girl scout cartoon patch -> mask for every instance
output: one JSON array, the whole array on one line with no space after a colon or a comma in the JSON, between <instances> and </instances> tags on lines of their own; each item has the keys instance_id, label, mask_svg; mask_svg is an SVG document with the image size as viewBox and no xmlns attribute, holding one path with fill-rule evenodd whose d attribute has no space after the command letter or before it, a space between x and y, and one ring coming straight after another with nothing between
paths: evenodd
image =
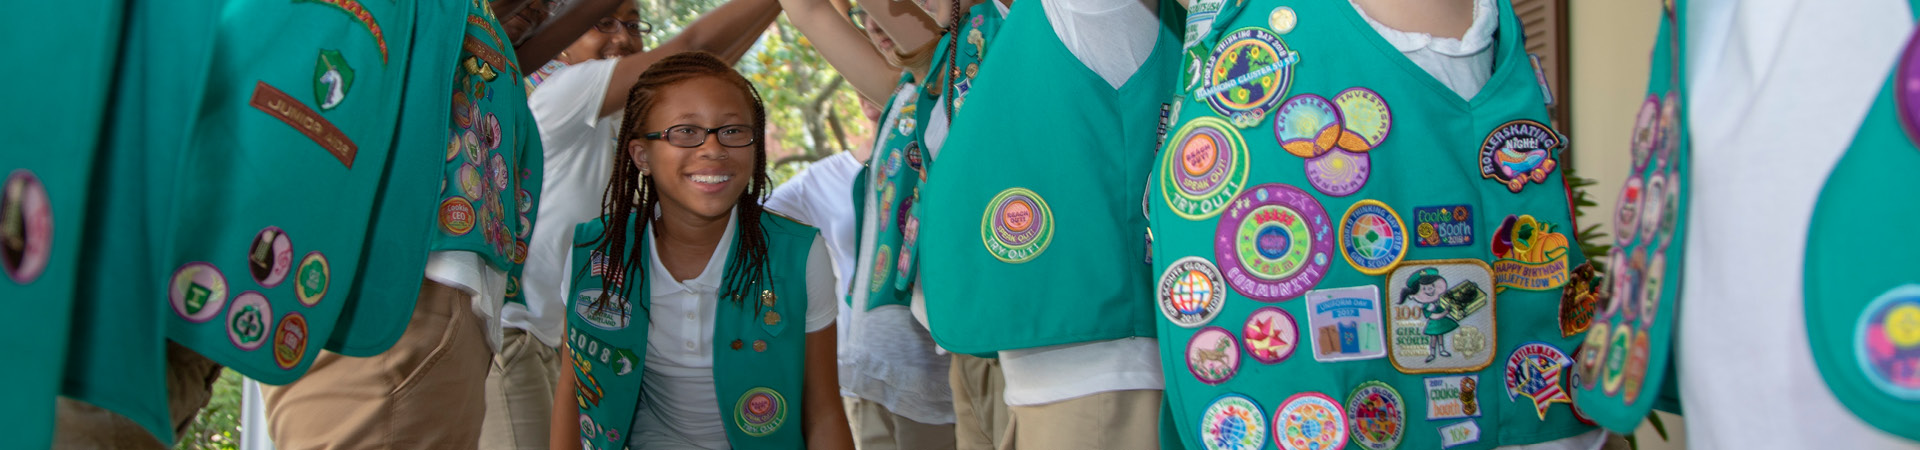
<instances>
[{"instance_id":1,"label":"girl scout cartoon patch","mask_svg":"<svg viewBox=\"0 0 1920 450\"><path fill-rule=\"evenodd\" d=\"M789 409L782 395L775 390L764 387L755 387L742 394L735 406L735 422L739 429L750 436L765 436L778 430L784 423Z\"/></svg>"},{"instance_id":2,"label":"girl scout cartoon patch","mask_svg":"<svg viewBox=\"0 0 1920 450\"><path fill-rule=\"evenodd\" d=\"M1248 170L1248 147L1237 130L1224 120L1211 117L1199 117L1180 128L1169 147L1162 153L1163 165L1159 182L1163 198L1176 215L1191 220L1202 220L1213 217L1225 209L1230 200L1245 187Z\"/></svg>"},{"instance_id":3,"label":"girl scout cartoon patch","mask_svg":"<svg viewBox=\"0 0 1920 450\"><path fill-rule=\"evenodd\" d=\"M1347 440L1349 431L1345 413L1339 403L1324 394L1313 392L1303 392L1290 397L1275 415L1273 426L1274 439L1284 450L1326 450L1343 448Z\"/></svg>"},{"instance_id":4,"label":"girl scout cartoon patch","mask_svg":"<svg viewBox=\"0 0 1920 450\"><path fill-rule=\"evenodd\" d=\"M1571 363L1571 359L1561 350L1543 342L1530 342L1515 349L1508 358L1505 373L1505 384L1510 402L1524 396L1531 400L1540 420L1546 420L1546 413L1553 403L1572 403L1566 389L1562 387L1561 374Z\"/></svg>"},{"instance_id":5,"label":"girl scout cartoon patch","mask_svg":"<svg viewBox=\"0 0 1920 450\"><path fill-rule=\"evenodd\" d=\"M1247 128L1255 126L1278 104L1291 85L1293 70L1300 60L1299 53L1289 49L1279 37L1264 29L1249 27L1235 30L1222 37L1211 53L1201 76L1201 86L1193 92L1195 98L1206 102L1219 114L1227 117L1236 127Z\"/></svg>"},{"instance_id":6,"label":"girl scout cartoon patch","mask_svg":"<svg viewBox=\"0 0 1920 450\"><path fill-rule=\"evenodd\" d=\"M1202 415L1200 422L1201 441L1207 450L1257 450L1263 448L1267 437L1267 418L1262 408L1250 398L1239 394L1230 393L1223 395L1207 406Z\"/></svg>"},{"instance_id":7,"label":"girl scout cartoon patch","mask_svg":"<svg viewBox=\"0 0 1920 450\"><path fill-rule=\"evenodd\" d=\"M982 238L987 250L997 259L1010 263L1022 263L1033 259L1046 249L1052 237L1054 224L1050 209L1038 194L1025 188L1014 187L1003 191L991 200L982 218Z\"/></svg>"},{"instance_id":8,"label":"girl scout cartoon patch","mask_svg":"<svg viewBox=\"0 0 1920 450\"><path fill-rule=\"evenodd\" d=\"M1350 265L1360 272L1371 275L1385 274L1401 261L1407 250L1407 235L1404 223L1399 215L1384 203L1374 200L1361 200L1350 207L1342 217L1338 237L1341 253Z\"/></svg>"},{"instance_id":9,"label":"girl scout cartoon patch","mask_svg":"<svg viewBox=\"0 0 1920 450\"><path fill-rule=\"evenodd\" d=\"M1241 352L1236 338L1227 329L1215 326L1203 328L1190 339L1186 350L1187 364L1190 372L1197 380L1210 385L1217 385L1225 382L1236 374L1240 366Z\"/></svg>"},{"instance_id":10,"label":"girl scout cartoon patch","mask_svg":"<svg viewBox=\"0 0 1920 450\"><path fill-rule=\"evenodd\" d=\"M1405 404L1399 393L1390 386L1379 381L1368 381L1355 388L1347 400L1346 407L1349 428L1353 441L1363 448L1371 450L1385 450L1397 448L1404 432L1406 417Z\"/></svg>"},{"instance_id":11,"label":"girl scout cartoon patch","mask_svg":"<svg viewBox=\"0 0 1920 450\"><path fill-rule=\"evenodd\" d=\"M1310 330L1315 360L1325 362L1373 359L1385 356L1386 347L1383 341L1382 310L1378 286L1363 286L1312 291L1306 294Z\"/></svg>"},{"instance_id":12,"label":"girl scout cartoon patch","mask_svg":"<svg viewBox=\"0 0 1920 450\"><path fill-rule=\"evenodd\" d=\"M8 175L4 187L4 192L0 192L0 267L12 281L21 285L30 284L44 272L50 258L52 243L53 219L48 195L43 184L33 172L19 168Z\"/></svg>"},{"instance_id":13,"label":"girl scout cartoon patch","mask_svg":"<svg viewBox=\"0 0 1920 450\"><path fill-rule=\"evenodd\" d=\"M1569 278L1568 258L1569 244L1565 235L1555 231L1551 225L1537 220L1530 215L1507 216L1494 234L1491 249L1493 255L1498 259L1494 261L1495 287L1540 291L1557 289L1565 285Z\"/></svg>"},{"instance_id":14,"label":"girl scout cartoon patch","mask_svg":"<svg viewBox=\"0 0 1920 450\"><path fill-rule=\"evenodd\" d=\"M1920 400L1920 284L1906 284L1892 289L1878 297L1865 309L1856 326L1855 352L1859 367L1876 388L1892 397L1912 401Z\"/></svg>"},{"instance_id":15,"label":"girl scout cartoon patch","mask_svg":"<svg viewBox=\"0 0 1920 450\"><path fill-rule=\"evenodd\" d=\"M1296 297L1313 288L1327 274L1333 246L1334 230L1326 211L1313 196L1295 187L1282 184L1261 184L1236 197L1218 222L1215 243L1215 256L1229 284L1244 296L1261 301L1275 302Z\"/></svg>"},{"instance_id":16,"label":"girl scout cartoon patch","mask_svg":"<svg viewBox=\"0 0 1920 450\"><path fill-rule=\"evenodd\" d=\"M1256 361L1267 364L1276 364L1282 362L1293 354L1298 342L1298 325L1292 315L1277 307L1268 306L1257 309L1249 316L1243 328L1242 337L1248 355Z\"/></svg>"},{"instance_id":17,"label":"girl scout cartoon patch","mask_svg":"<svg viewBox=\"0 0 1920 450\"><path fill-rule=\"evenodd\" d=\"M1480 150L1479 163L1483 178L1496 180L1507 187L1512 193L1519 193L1529 182L1537 184L1544 183L1556 166L1554 158L1563 144L1558 134L1542 123L1521 118L1501 125L1488 134Z\"/></svg>"},{"instance_id":18,"label":"girl scout cartoon patch","mask_svg":"<svg viewBox=\"0 0 1920 450\"><path fill-rule=\"evenodd\" d=\"M1202 326L1214 319L1224 306L1225 290L1224 282L1217 268L1208 260L1198 257L1186 257L1171 263L1161 276L1158 285L1159 308L1165 318L1176 326L1191 328Z\"/></svg>"},{"instance_id":19,"label":"girl scout cartoon patch","mask_svg":"<svg viewBox=\"0 0 1920 450\"><path fill-rule=\"evenodd\" d=\"M1393 287L1389 342L1391 363L1403 373L1470 372L1487 367L1494 358L1489 346L1495 342L1495 295L1485 287L1491 285L1492 275L1490 268L1482 261L1470 259L1407 261L1392 272L1387 285Z\"/></svg>"}]
</instances>

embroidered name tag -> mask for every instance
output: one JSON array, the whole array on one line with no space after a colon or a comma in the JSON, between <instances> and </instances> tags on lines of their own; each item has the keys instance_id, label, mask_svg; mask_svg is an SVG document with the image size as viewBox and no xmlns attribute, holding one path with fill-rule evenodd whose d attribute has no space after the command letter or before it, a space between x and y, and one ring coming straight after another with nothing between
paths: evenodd
<instances>
[{"instance_id":1,"label":"embroidered name tag","mask_svg":"<svg viewBox=\"0 0 1920 450\"><path fill-rule=\"evenodd\" d=\"M358 147L339 129L313 110L282 91L263 82L258 82L249 104L287 124L308 137L324 149L331 153L347 168L351 169Z\"/></svg>"}]
</instances>

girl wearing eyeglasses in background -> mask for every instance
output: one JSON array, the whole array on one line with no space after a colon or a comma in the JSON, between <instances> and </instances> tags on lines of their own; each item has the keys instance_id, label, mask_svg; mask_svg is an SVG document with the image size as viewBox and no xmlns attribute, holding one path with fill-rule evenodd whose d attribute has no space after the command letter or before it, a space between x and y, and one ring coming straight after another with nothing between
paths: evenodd
<instances>
[{"instance_id":1,"label":"girl wearing eyeglasses in background","mask_svg":"<svg viewBox=\"0 0 1920 450\"><path fill-rule=\"evenodd\" d=\"M574 367L556 389L552 439L553 448L718 449L853 449L836 386L833 277L830 257L815 228L764 211L758 201L769 184L765 168L765 110L754 87L720 60L705 53L683 53L662 59L642 74L629 93L619 140L628 160L615 168L599 219L576 227L572 262L573 282L563 358Z\"/></svg>"}]
</instances>

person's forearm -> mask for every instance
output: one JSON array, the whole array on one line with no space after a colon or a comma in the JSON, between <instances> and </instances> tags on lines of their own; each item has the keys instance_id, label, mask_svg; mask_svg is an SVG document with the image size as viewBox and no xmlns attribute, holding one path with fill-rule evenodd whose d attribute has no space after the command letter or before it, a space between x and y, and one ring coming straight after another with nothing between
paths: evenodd
<instances>
[{"instance_id":1,"label":"person's forearm","mask_svg":"<svg viewBox=\"0 0 1920 450\"><path fill-rule=\"evenodd\" d=\"M817 51L863 96L877 102L890 98L900 76L900 69L891 66L862 32L844 17L825 0L779 0L792 23L810 40Z\"/></svg>"},{"instance_id":2,"label":"person's forearm","mask_svg":"<svg viewBox=\"0 0 1920 450\"><path fill-rule=\"evenodd\" d=\"M673 41L683 40L687 50L704 51L712 54L731 65L743 56L781 13L781 6L777 0L732 0L703 15L685 28Z\"/></svg>"},{"instance_id":3,"label":"person's forearm","mask_svg":"<svg viewBox=\"0 0 1920 450\"><path fill-rule=\"evenodd\" d=\"M802 405L803 413L801 417L802 427L808 450L855 450L843 403L840 399L837 372L837 348L835 328L830 325L823 329L807 334L805 377L803 383Z\"/></svg>"},{"instance_id":4,"label":"person's forearm","mask_svg":"<svg viewBox=\"0 0 1920 450\"><path fill-rule=\"evenodd\" d=\"M563 51L589 29L602 19L611 16L623 0L572 0L577 3L572 5L566 10L533 27L532 35L522 40L516 40L515 50L519 66L527 70L537 69Z\"/></svg>"},{"instance_id":5,"label":"person's forearm","mask_svg":"<svg viewBox=\"0 0 1920 450\"><path fill-rule=\"evenodd\" d=\"M561 364L560 375L553 398L551 416L549 448L556 450L581 450L579 414L579 408L576 392L576 377L570 352L566 345L562 345L557 363Z\"/></svg>"}]
</instances>

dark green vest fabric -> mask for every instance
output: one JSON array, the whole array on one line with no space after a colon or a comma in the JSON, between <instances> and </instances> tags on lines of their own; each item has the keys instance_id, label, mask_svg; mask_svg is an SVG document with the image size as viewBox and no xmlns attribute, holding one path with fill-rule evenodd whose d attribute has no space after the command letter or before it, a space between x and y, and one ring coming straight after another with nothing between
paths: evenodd
<instances>
[{"instance_id":1,"label":"dark green vest fabric","mask_svg":"<svg viewBox=\"0 0 1920 450\"><path fill-rule=\"evenodd\" d=\"M1632 433L1653 409L1678 411L1676 368L1673 364L1674 327L1685 265L1687 219L1691 145L1685 119L1685 0L1663 12L1659 39L1651 53L1651 74L1631 142L1632 165L1613 212L1614 246L1604 266L1606 277L1592 279L1597 285L1610 286L1611 298L1597 307L1577 355L1570 387L1578 409L1597 423L1618 433Z\"/></svg>"},{"instance_id":2,"label":"dark green vest fabric","mask_svg":"<svg viewBox=\"0 0 1920 450\"><path fill-rule=\"evenodd\" d=\"M1912 175L1920 170L1920 92L1913 88L1920 80L1920 33L1909 41L1849 148L1828 177L1814 210L1806 248L1804 296L1810 347L1827 388L1859 419L1883 431L1920 442L1920 257L1920 243L1911 238L1873 239L1869 253L1861 254L1860 230L1887 223L1909 230L1920 221L1920 180Z\"/></svg>"},{"instance_id":3,"label":"dark green vest fabric","mask_svg":"<svg viewBox=\"0 0 1920 450\"><path fill-rule=\"evenodd\" d=\"M114 68L121 43L122 4L112 1L81 1L13 4L12 14L31 18L0 29L0 44L13 59L56 71L14 70L0 75L8 85L25 87L0 93L0 104L10 105L0 123L0 134L12 138L0 151L0 297L13 300L8 315L0 320L0 342L9 342L9 370L0 375L0 421L15 431L8 441L23 448L47 448L54 425L54 405L65 363L70 315L76 279L84 265L77 263L95 156L100 151L103 120L107 115ZM60 36L59 45L44 45L48 36Z\"/></svg>"},{"instance_id":4,"label":"dark green vest fabric","mask_svg":"<svg viewBox=\"0 0 1920 450\"><path fill-rule=\"evenodd\" d=\"M921 258L938 266L922 274L932 335L942 347L959 353L981 354L1013 349L1154 335L1145 251L1146 225L1135 196L1146 180L1163 121L1168 88L1176 77L1181 14L1177 4L1162 3L1154 49L1140 69L1117 90L1060 43L1039 2L1016 3L998 39L1019 45L1000 45L980 72L965 113L958 116L922 190Z\"/></svg>"},{"instance_id":5,"label":"dark green vest fabric","mask_svg":"<svg viewBox=\"0 0 1920 450\"><path fill-rule=\"evenodd\" d=\"M872 189L877 202L875 240L870 266L856 268L856 272L869 269L872 277L867 285L852 287L868 291L867 309L888 305L907 305L911 298L911 278L914 273L913 254L906 249L907 236L916 236L917 220L909 215L921 180L925 153L920 146L922 130L916 117L920 102L910 102L899 112L899 120L891 127L880 130L882 143L870 158L871 163L860 172L854 190L856 223L864 225L866 189ZM895 97L889 99L881 117L892 114L895 100L903 97L920 100L919 89L911 88L896 91ZM900 84L909 85L913 82L911 73L903 73ZM855 248L864 248L865 242L857 242Z\"/></svg>"},{"instance_id":6,"label":"dark green vest fabric","mask_svg":"<svg viewBox=\"0 0 1920 450\"><path fill-rule=\"evenodd\" d=\"M1567 406L1565 374L1578 341L1578 320L1590 314L1594 292L1575 282L1591 270L1575 241L1566 188L1557 169L1566 138L1550 128L1539 82L1531 69L1511 5L1500 0L1492 76L1473 98L1465 100L1392 47L1346 2L1256 0L1222 3L1188 53L1173 126L1146 186L1154 239L1152 245L1160 341L1173 436L1162 436L1168 448L1258 448L1479 449L1553 441L1590 431Z\"/></svg>"},{"instance_id":7,"label":"dark green vest fabric","mask_svg":"<svg viewBox=\"0 0 1920 450\"><path fill-rule=\"evenodd\" d=\"M760 221L768 242L768 280L754 281L746 292L758 293L745 298L719 299L713 338L713 372L720 412L731 447L738 449L795 449L804 447L800 419L805 372L807 292L806 263L818 229L772 214L762 214ZM581 436L584 450L625 449L641 394L650 315L649 267L643 264L614 279L635 282L625 288L609 281L610 263L593 248L605 231L603 219L577 225L571 259L574 283L567 318L567 337L581 418ZM626 241L640 262L649 260L647 238L630 229ZM727 254L729 270L733 255L740 250L741 234L738 230ZM612 289L604 303L595 303L604 291Z\"/></svg>"}]
</instances>

